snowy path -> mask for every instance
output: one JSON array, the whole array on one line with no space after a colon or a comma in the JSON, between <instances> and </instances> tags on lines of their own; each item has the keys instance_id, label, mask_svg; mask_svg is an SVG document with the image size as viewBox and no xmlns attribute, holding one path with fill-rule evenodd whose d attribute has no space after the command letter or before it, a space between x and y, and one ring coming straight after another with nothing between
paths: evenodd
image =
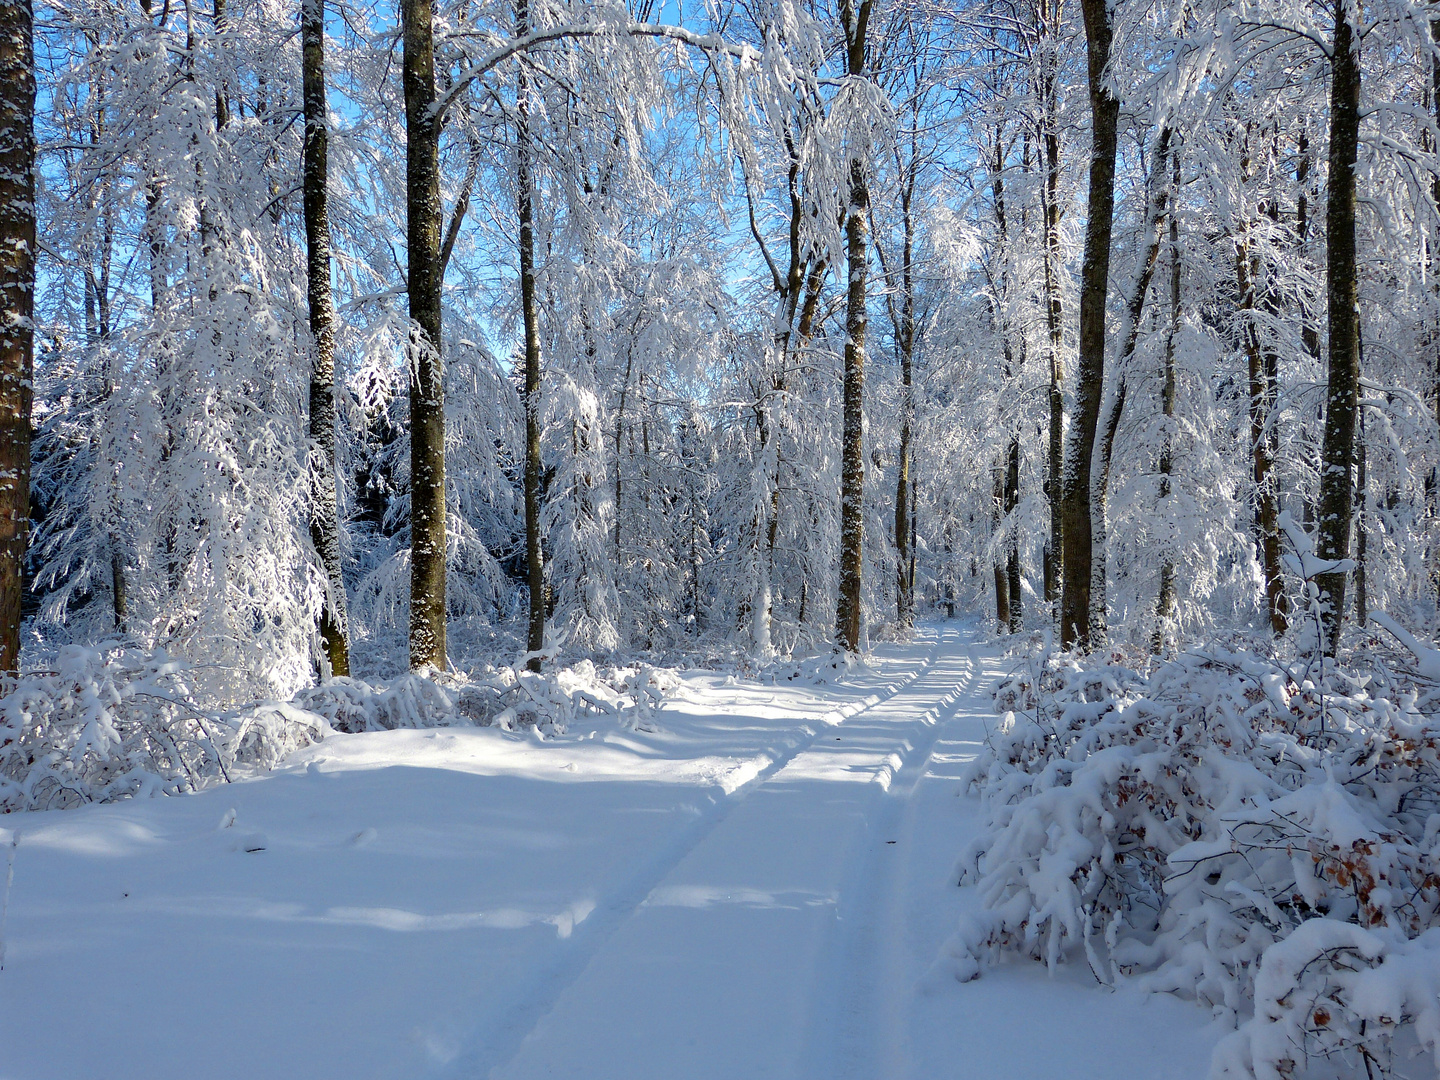
<instances>
[{"instance_id":1,"label":"snowy path","mask_svg":"<svg viewBox=\"0 0 1440 1080\"><path fill-rule=\"evenodd\" d=\"M926 627L912 645L879 648L871 671L825 687L765 686L694 674L660 716L662 733L577 733L546 744L488 729L385 733L328 739L281 773L190 797L6 818L24 831L9 919L9 961L0 976L0 1080L95 1077L578 1078L642 1080L1034 1077L1200 1079L1216 1034L1191 1005L1099 991L1082 971L1052 979L1030 964L1014 964L964 986L931 967L970 896L953 886L950 867L975 825L974 800L957 797L956 775L991 721L988 692L1003 663L968 627Z\"/></svg>"}]
</instances>

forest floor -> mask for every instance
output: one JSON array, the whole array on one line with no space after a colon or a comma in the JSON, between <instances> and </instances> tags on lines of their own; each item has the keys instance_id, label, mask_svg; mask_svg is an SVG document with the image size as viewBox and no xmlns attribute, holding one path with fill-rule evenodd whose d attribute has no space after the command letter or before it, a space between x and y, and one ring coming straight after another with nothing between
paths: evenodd
<instances>
[{"instance_id":1,"label":"forest floor","mask_svg":"<svg viewBox=\"0 0 1440 1080\"><path fill-rule=\"evenodd\" d=\"M1039 964L1012 962L964 985L954 980L943 949L975 890L956 888L952 866L978 824L978 806L956 779L994 721L989 688L1008 665L972 624L924 626L911 644L878 646L870 664L826 685L769 684L692 671L645 731L577 726L556 739L471 727L334 736L300 754L283 770L188 796L6 817L4 827L20 830L0 975L0 1078L7 1080L270 1077L659 1080L901 1078L1202 1080L1218 1031L1205 1011L1174 998L1098 988L1082 962L1051 978Z\"/></svg>"}]
</instances>

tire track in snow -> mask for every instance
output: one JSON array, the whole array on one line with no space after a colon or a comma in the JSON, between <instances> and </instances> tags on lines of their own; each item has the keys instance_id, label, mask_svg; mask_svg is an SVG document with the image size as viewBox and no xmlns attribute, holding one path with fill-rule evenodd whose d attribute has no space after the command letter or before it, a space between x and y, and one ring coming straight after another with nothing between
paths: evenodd
<instances>
[{"instance_id":1,"label":"tire track in snow","mask_svg":"<svg viewBox=\"0 0 1440 1080\"><path fill-rule=\"evenodd\" d=\"M912 723L903 756L877 772L880 790L873 796L873 807L850 855L830 944L816 974L805 1054L806 1076L815 1080L880 1080L907 1075L904 1056L904 1008L907 997L901 889L915 824L913 794L927 771L943 732L965 705L987 686L972 629L966 632L965 671L941 701Z\"/></svg>"},{"instance_id":2,"label":"tire track in snow","mask_svg":"<svg viewBox=\"0 0 1440 1080\"><path fill-rule=\"evenodd\" d=\"M757 790L815 743L821 732L887 704L934 670L947 635L937 633L921 665L901 680L785 733L792 741L768 749L750 761L758 765L753 776L732 788L727 783L691 823L660 847L622 887L598 903L586 918L574 925L569 943L497 1022L472 1035L465 1050L444 1070L446 1075L459 1078L486 1078L517 1055L527 1038L552 1010L563 993L582 976L593 958L675 868Z\"/></svg>"}]
</instances>

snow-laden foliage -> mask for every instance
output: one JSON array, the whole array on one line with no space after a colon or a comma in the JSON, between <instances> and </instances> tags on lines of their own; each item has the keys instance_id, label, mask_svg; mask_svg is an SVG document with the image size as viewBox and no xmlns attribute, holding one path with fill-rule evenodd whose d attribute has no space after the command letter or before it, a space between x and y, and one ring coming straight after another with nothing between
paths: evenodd
<instances>
[{"instance_id":1,"label":"snow-laden foliage","mask_svg":"<svg viewBox=\"0 0 1440 1080\"><path fill-rule=\"evenodd\" d=\"M655 730L654 707L677 682L672 672L642 665L599 672L589 660L541 674L503 666L462 678L410 673L382 682L339 677L303 690L290 702L260 701L225 711L203 708L194 690L196 672L193 666L160 650L149 652L117 640L90 647L67 644L47 658L47 666L10 680L0 698L0 812L69 808L86 803L191 791L277 766L289 753L338 732L450 726L490 726L555 735L584 719L599 720L627 729Z\"/></svg>"},{"instance_id":2,"label":"snow-laden foliage","mask_svg":"<svg viewBox=\"0 0 1440 1080\"><path fill-rule=\"evenodd\" d=\"M1432 651L1419 663L1372 649L1366 656L1373 673L1271 658L1237 644L1185 651L1164 662L1118 652L1102 659L1038 652L995 690L999 721L968 774L982 796L987 827L961 858L962 880L977 884L985 910L963 924L952 946L961 978L973 977L1004 951L1019 951L1054 964L1083 961L1104 984L1131 978L1145 988L1191 996L1242 1026L1216 1053L1215 1076L1289 1077L1310 1059L1338 1055L1381 1069L1416 1039L1440 1060L1440 770L1440 686L1424 674Z\"/></svg>"},{"instance_id":3,"label":"snow-laden foliage","mask_svg":"<svg viewBox=\"0 0 1440 1080\"><path fill-rule=\"evenodd\" d=\"M413 672L381 684L350 678L336 678L299 693L292 704L323 716L337 732L354 732L451 726L493 726L508 730L534 730L542 734L559 735L584 718L607 718L623 727L650 727L654 705L676 681L670 672L645 666L601 672L588 660L543 674L509 667L491 669L462 679L431 677Z\"/></svg>"},{"instance_id":4,"label":"snow-laden foliage","mask_svg":"<svg viewBox=\"0 0 1440 1080\"><path fill-rule=\"evenodd\" d=\"M148 652L117 641L93 647L65 645L48 658L48 669L31 671L9 681L0 700L0 812L63 808L91 802L192 791L220 780L229 780L236 770L271 769L290 752L323 738L328 728L320 715L280 702L259 702L231 712L207 712L192 695L193 667L160 651Z\"/></svg>"}]
</instances>

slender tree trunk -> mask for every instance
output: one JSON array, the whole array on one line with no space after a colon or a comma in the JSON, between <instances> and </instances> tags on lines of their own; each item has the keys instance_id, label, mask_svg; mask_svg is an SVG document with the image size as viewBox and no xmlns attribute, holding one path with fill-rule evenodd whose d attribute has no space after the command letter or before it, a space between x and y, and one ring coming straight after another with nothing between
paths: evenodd
<instances>
[{"instance_id":1,"label":"slender tree trunk","mask_svg":"<svg viewBox=\"0 0 1440 1080\"><path fill-rule=\"evenodd\" d=\"M997 613L1001 612L999 583L1003 574L1005 584L1003 614L997 614L1003 632L1018 632L1023 620L1020 578L1018 527L1011 516L1018 505L1019 465L1019 434L1017 425L1012 427L1010 441L1003 461L997 472L996 513L1002 514L1008 528L1008 536L1003 551L1003 561L997 561ZM1005 376L1008 381L1015 374L1014 355L1009 324L1004 307L1008 302L1011 280L1009 264L1008 221L1003 178L1006 164L1006 153L1003 128L997 124L993 151L991 185L1002 265L997 299L1002 307L994 313L1002 343ZM1024 362L1024 336L1020 340L1022 369Z\"/></svg>"},{"instance_id":2,"label":"slender tree trunk","mask_svg":"<svg viewBox=\"0 0 1440 1080\"><path fill-rule=\"evenodd\" d=\"M1113 31L1108 0L1081 0L1086 30L1092 128L1088 213L1082 275L1079 327L1079 352L1074 418L1066 450L1063 492L1063 589L1061 601L1061 639L1063 646L1089 648L1094 623L1092 603L1092 530L1091 475L1105 371L1105 317L1111 244L1119 103L1106 79ZM1103 634L1104 611L1099 612Z\"/></svg>"},{"instance_id":3,"label":"slender tree trunk","mask_svg":"<svg viewBox=\"0 0 1440 1080\"><path fill-rule=\"evenodd\" d=\"M303 102L305 117L304 150L304 208L308 263L309 323L315 350L309 388L309 434L312 441L310 535L325 572L327 589L318 627L332 676L349 676L347 604L342 572L336 482L335 317L331 288L331 249L327 207L328 139L324 49L324 0L301 0Z\"/></svg>"},{"instance_id":4,"label":"slender tree trunk","mask_svg":"<svg viewBox=\"0 0 1440 1080\"><path fill-rule=\"evenodd\" d=\"M1102 413L1101 434L1095 448L1091 471L1092 564L1089 627L1092 648L1102 646L1107 637L1106 590L1108 528L1107 523L1107 497L1114 442L1128 393L1128 372L1136 347L1146 298L1161 247L1171 191L1167 176L1172 130L1167 126L1161 130L1155 145L1145 223L1142 234L1145 244L1132 290L1125 307L1125 322L1112 379L1115 389Z\"/></svg>"},{"instance_id":5,"label":"slender tree trunk","mask_svg":"<svg viewBox=\"0 0 1440 1080\"><path fill-rule=\"evenodd\" d=\"M1235 246L1236 283L1240 297L1239 308L1247 317L1241 331L1243 349L1247 359L1249 432L1255 502L1254 529L1265 587L1268 618L1274 635L1283 634L1286 628L1285 602L1281 569L1277 495L1274 476L1275 454L1273 431L1273 379L1267 373L1277 363L1273 351L1262 338L1255 316L1258 260L1253 257L1249 245L1249 223Z\"/></svg>"},{"instance_id":6,"label":"slender tree trunk","mask_svg":"<svg viewBox=\"0 0 1440 1080\"><path fill-rule=\"evenodd\" d=\"M901 301L899 350L901 363L902 387L900 448L896 482L895 513L897 621L901 628L912 627L914 619L913 553L911 543L914 507L909 497L911 482L912 429L914 414L913 359L915 332L913 251L914 232L913 199L916 178L912 148L912 160L901 197L902 217L904 230L901 272Z\"/></svg>"},{"instance_id":7,"label":"slender tree trunk","mask_svg":"<svg viewBox=\"0 0 1440 1080\"><path fill-rule=\"evenodd\" d=\"M528 80L521 68L519 88L519 122L517 130L517 169L520 282L525 341L524 398L526 429L524 484L527 577L530 601L527 652L536 653L544 648L546 617L543 554L540 517L542 468L540 411L541 401L541 352L534 263L533 181L528 110ZM516 8L517 36L528 34L528 2L520 0ZM540 671L541 658L532 655L528 665L531 671ZM617 427L617 550L618 546L618 449L619 432Z\"/></svg>"},{"instance_id":8,"label":"slender tree trunk","mask_svg":"<svg viewBox=\"0 0 1440 1080\"><path fill-rule=\"evenodd\" d=\"M410 668L446 667L445 566L444 370L442 357L441 268L441 206L439 182L439 146L440 118L436 112L432 0L403 0L403 78L406 112L408 291L412 332L409 380L411 440L411 533Z\"/></svg>"},{"instance_id":9,"label":"slender tree trunk","mask_svg":"<svg viewBox=\"0 0 1440 1080\"><path fill-rule=\"evenodd\" d=\"M0 672L18 671L24 578L30 507L30 433L33 372L35 259L36 241L34 116L36 96L33 43L33 9L30 0L0 0Z\"/></svg>"},{"instance_id":10,"label":"slender tree trunk","mask_svg":"<svg viewBox=\"0 0 1440 1080\"><path fill-rule=\"evenodd\" d=\"M997 552L992 568L994 585L997 632L1002 633L1007 632L1010 624L1010 604L1008 578L1003 554ZM992 529L998 533L1003 527L1002 509L1004 496L1005 476L1005 466L997 462L993 470L992 515Z\"/></svg>"},{"instance_id":11,"label":"slender tree trunk","mask_svg":"<svg viewBox=\"0 0 1440 1080\"><path fill-rule=\"evenodd\" d=\"M841 534L836 639L841 648L853 651L861 646L863 507L863 393L867 315L868 225L869 203L867 163L857 153L849 163L849 198L845 224L848 272L844 370L841 503ZM842 0L841 15L848 43L848 74L861 78L865 71L866 32L872 0L862 0L857 10L850 0Z\"/></svg>"},{"instance_id":12,"label":"slender tree trunk","mask_svg":"<svg viewBox=\"0 0 1440 1080\"><path fill-rule=\"evenodd\" d=\"M1358 415L1357 461L1355 491L1356 549L1353 576L1355 595L1355 615L1357 626L1364 628L1368 621L1367 556L1368 538L1365 518L1367 507L1367 456L1365 442L1365 419L1363 405Z\"/></svg>"},{"instance_id":13,"label":"slender tree trunk","mask_svg":"<svg viewBox=\"0 0 1440 1080\"><path fill-rule=\"evenodd\" d=\"M1045 242L1043 249L1043 268L1047 328L1049 341L1049 415L1046 480L1043 487L1050 513L1050 535L1044 551L1044 588L1046 603L1057 606L1061 589L1064 524L1061 499L1064 428L1064 397L1062 389L1063 307L1058 274L1061 266L1059 184L1061 167L1057 92L1053 56L1048 51L1041 61L1045 65L1041 83L1043 102L1043 147L1046 175L1044 187ZM1050 23L1058 22L1060 0L1054 0L1054 16Z\"/></svg>"},{"instance_id":14,"label":"slender tree trunk","mask_svg":"<svg viewBox=\"0 0 1440 1080\"><path fill-rule=\"evenodd\" d=\"M1251 385L1252 394L1258 389L1258 431L1252 432L1257 440L1255 446L1255 479L1257 486L1257 528L1259 533L1262 569L1265 576L1267 606L1272 632L1277 636L1282 635L1288 627L1289 604L1284 589L1278 481L1275 470L1278 453L1278 440L1276 428L1279 393L1279 353L1272 334L1259 339L1259 386ZM1277 269L1273 266L1269 269L1265 290L1258 298L1259 305L1266 315L1277 321L1283 314L1283 299L1277 284ZM1271 199L1267 213L1278 231L1280 215L1278 201Z\"/></svg>"},{"instance_id":15,"label":"slender tree trunk","mask_svg":"<svg viewBox=\"0 0 1440 1080\"><path fill-rule=\"evenodd\" d=\"M1008 584L1009 608L1008 629L1011 634L1018 633L1023 629L1022 575L1020 559L1018 530L1014 517L1018 507L1019 497L1020 446L1018 433L1013 433L1007 451L1007 461L1003 494L1003 510L1010 524L1011 534L1006 547L1006 569Z\"/></svg>"},{"instance_id":16,"label":"slender tree trunk","mask_svg":"<svg viewBox=\"0 0 1440 1080\"><path fill-rule=\"evenodd\" d=\"M1359 382L1356 251L1356 177L1361 81L1358 51L1347 0L1336 0L1332 57L1329 186L1327 201L1327 251L1329 346L1325 425L1322 452L1316 552L1319 559L1339 561L1349 558L1353 494L1352 470L1355 463L1355 432ZM1325 654L1335 656L1343 622L1346 574L1341 568L1317 577L1322 609Z\"/></svg>"},{"instance_id":17,"label":"slender tree trunk","mask_svg":"<svg viewBox=\"0 0 1440 1080\"><path fill-rule=\"evenodd\" d=\"M1170 495L1173 469L1173 424L1176 402L1175 340L1181 322L1181 271L1177 206L1180 181L1180 156L1178 152L1172 155L1172 205L1169 217L1170 273L1170 322L1164 346L1164 376L1161 404L1165 425L1158 469L1160 475L1159 502L1162 508ZM1172 545L1167 538L1161 567L1156 609L1156 625L1151 644L1153 652L1158 653L1164 648L1166 627L1175 620L1175 564Z\"/></svg>"}]
</instances>

